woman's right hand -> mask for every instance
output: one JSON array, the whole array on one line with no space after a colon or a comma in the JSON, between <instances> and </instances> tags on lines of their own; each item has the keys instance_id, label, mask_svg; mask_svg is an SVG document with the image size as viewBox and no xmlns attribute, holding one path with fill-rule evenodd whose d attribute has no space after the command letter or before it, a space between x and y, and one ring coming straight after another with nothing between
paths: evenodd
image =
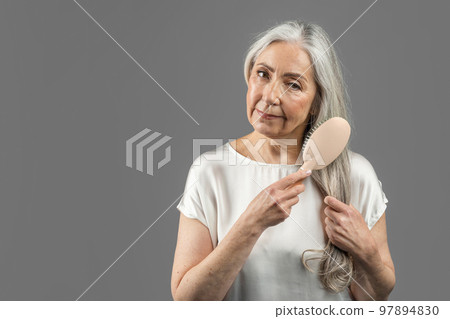
<instances>
[{"instance_id":1,"label":"woman's right hand","mask_svg":"<svg viewBox=\"0 0 450 319\"><path fill-rule=\"evenodd\" d=\"M305 191L303 180L312 173L307 174L305 170L300 170L285 177L270 185L256 196L248 206L244 213L249 218L248 221L261 232L269 227L274 226L284 221L291 214L291 207L299 202L299 194Z\"/></svg>"}]
</instances>

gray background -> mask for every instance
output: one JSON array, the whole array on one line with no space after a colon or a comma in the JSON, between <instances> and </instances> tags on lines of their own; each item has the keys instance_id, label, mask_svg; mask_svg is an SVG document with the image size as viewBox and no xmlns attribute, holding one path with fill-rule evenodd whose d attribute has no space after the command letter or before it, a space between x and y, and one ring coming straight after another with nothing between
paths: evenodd
<instances>
[{"instance_id":1,"label":"gray background","mask_svg":"<svg viewBox=\"0 0 450 319\"><path fill-rule=\"evenodd\" d=\"M10 1L0 1L1 84L0 92L0 300L75 300L117 259L128 246L164 212L183 191L188 170L192 162L192 138L237 138L252 131L245 114L246 87L242 72L244 55L252 37L276 23L299 17L325 27L333 42L373 1L92 1L80 0L80 4L201 124L195 124L73 1ZM374 166L388 199L387 218L389 244L396 269L397 283L390 300L449 300L448 251L449 236L448 185L449 54L447 17L450 7L447 1L379 1L334 45L342 61L351 98L355 126L350 148L365 156ZM154 225L80 300L171 300L170 280L179 216L175 203ZM145 128L171 136L172 161L151 176L125 166L125 141Z\"/></svg>"}]
</instances>

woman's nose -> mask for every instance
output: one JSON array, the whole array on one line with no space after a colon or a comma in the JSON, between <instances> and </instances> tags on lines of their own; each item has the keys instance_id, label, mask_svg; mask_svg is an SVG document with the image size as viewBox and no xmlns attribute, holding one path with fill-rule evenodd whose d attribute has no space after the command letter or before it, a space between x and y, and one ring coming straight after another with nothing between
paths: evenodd
<instances>
[{"instance_id":1,"label":"woman's nose","mask_svg":"<svg viewBox=\"0 0 450 319\"><path fill-rule=\"evenodd\" d=\"M281 85L276 81L274 81L269 83L265 86L263 94L263 98L265 102L267 105L271 105L280 103L280 99L278 98L282 95L281 89Z\"/></svg>"}]
</instances>

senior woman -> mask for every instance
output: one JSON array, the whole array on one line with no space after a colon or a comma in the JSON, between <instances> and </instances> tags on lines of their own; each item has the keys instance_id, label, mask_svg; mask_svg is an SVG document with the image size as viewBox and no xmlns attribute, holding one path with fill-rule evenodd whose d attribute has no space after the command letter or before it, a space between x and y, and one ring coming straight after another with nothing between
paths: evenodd
<instances>
[{"instance_id":1,"label":"senior woman","mask_svg":"<svg viewBox=\"0 0 450 319\"><path fill-rule=\"evenodd\" d=\"M324 169L311 172L300 170L302 145L309 130L322 120L337 116L350 120L347 108L348 100L339 62L328 36L320 26L299 21L287 21L260 34L250 48L245 59L244 71L247 84L247 117L254 130L246 136L236 139L198 157L190 168L183 197L177 207L180 212L179 228L172 273L171 289L174 300L387 300L395 284L395 272L387 241L385 213L387 200L373 167L366 158L346 147L336 160Z\"/></svg>"}]
</instances>

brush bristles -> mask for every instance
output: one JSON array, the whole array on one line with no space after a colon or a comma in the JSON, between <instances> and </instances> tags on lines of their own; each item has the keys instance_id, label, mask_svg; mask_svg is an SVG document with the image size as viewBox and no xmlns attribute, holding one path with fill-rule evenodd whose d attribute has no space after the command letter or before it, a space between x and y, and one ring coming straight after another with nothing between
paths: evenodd
<instances>
[{"instance_id":1,"label":"brush bristles","mask_svg":"<svg viewBox=\"0 0 450 319\"><path fill-rule=\"evenodd\" d=\"M310 129L306 136L304 141L303 144L301 152L303 153L306 145L308 141L314 132L315 131L316 131L319 126L323 124L326 120L323 120L315 125L314 127Z\"/></svg>"}]
</instances>

